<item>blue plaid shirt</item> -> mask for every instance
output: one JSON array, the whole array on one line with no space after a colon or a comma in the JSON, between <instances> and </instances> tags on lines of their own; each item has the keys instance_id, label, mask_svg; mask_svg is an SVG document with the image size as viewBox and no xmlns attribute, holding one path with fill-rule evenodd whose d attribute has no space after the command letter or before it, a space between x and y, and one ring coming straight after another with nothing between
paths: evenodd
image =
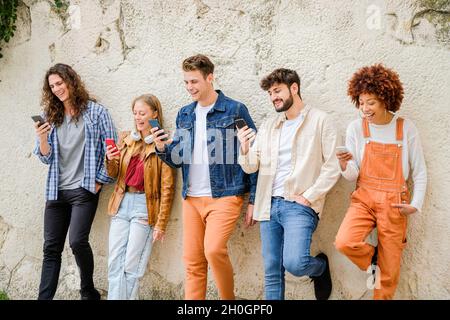
<instances>
[{"instance_id":1,"label":"blue plaid shirt","mask_svg":"<svg viewBox=\"0 0 450 320\"><path fill-rule=\"evenodd\" d=\"M85 126L85 145L84 168L84 176L80 186L95 194L95 183L98 182L103 184L115 182L108 176L104 164L104 160L106 149L105 142L105 138L113 138L117 142L117 134L110 115L105 107L89 100L87 110L82 114ZM49 165L49 169L46 186L46 200L57 200L58 190L59 165L57 132L57 128L52 124L51 130L48 136L48 142L50 146L50 153L45 156L40 153L39 137L37 140L33 153L37 155L42 162Z\"/></svg>"}]
</instances>

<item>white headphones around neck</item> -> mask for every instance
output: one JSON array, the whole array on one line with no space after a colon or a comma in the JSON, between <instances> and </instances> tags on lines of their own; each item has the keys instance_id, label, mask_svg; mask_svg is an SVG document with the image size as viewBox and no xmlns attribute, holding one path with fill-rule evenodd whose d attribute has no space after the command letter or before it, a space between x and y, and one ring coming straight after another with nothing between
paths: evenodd
<instances>
[{"instance_id":1,"label":"white headphones around neck","mask_svg":"<svg viewBox=\"0 0 450 320\"><path fill-rule=\"evenodd\" d=\"M130 137L135 141L139 141L141 140L141 136L139 132L135 131L132 131ZM149 135L144 138L144 142L147 144L149 144L153 143L154 140L152 135Z\"/></svg>"}]
</instances>

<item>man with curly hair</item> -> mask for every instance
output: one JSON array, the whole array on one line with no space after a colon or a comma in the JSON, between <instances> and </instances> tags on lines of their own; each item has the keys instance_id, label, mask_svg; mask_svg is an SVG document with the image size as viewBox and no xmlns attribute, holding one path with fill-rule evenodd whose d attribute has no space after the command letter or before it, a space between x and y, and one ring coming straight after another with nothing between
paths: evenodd
<instances>
[{"instance_id":1,"label":"man with curly hair","mask_svg":"<svg viewBox=\"0 0 450 320\"><path fill-rule=\"evenodd\" d=\"M117 135L111 118L106 108L95 102L86 89L78 74L67 64L56 64L49 69L45 75L42 96L45 123L36 122L35 126L37 138L34 152L44 164L49 165L46 189L46 203L44 217L44 255L38 299L46 300L53 299L57 288L61 264L61 254L63 250L66 236L69 231L69 242L79 268L81 281L81 300L100 300L100 294L94 287L93 277L94 265L93 253L89 241L89 235L96 211L102 184L114 182L108 175L104 163L106 138L113 138L117 141Z\"/></svg>"},{"instance_id":2,"label":"man with curly hair","mask_svg":"<svg viewBox=\"0 0 450 320\"><path fill-rule=\"evenodd\" d=\"M265 274L265 300L281 300L285 298L285 270L297 277L308 276L314 283L315 296L317 300L325 300L330 297L332 290L331 274L327 255L323 251L311 257L310 249L313 234L317 227L323 211L326 195L340 178L339 165L335 155L338 138L336 127L327 113L304 102L301 95L300 78L295 70L280 68L275 70L261 80L260 85L263 90L267 91L276 113L263 122L257 134L254 130L245 127L239 130L238 136L241 143L239 161L244 171L250 174L258 171L258 178L253 219L260 222L260 231Z\"/></svg>"},{"instance_id":3,"label":"man with curly hair","mask_svg":"<svg viewBox=\"0 0 450 320\"><path fill-rule=\"evenodd\" d=\"M346 142L346 151L337 154L342 174L349 181L356 181L356 190L352 193L350 206L336 236L335 247L345 255L363 271L369 271L372 267L373 275L370 286L374 285L374 299L392 299L398 284L402 251L406 244L407 216L421 210L426 190L427 177L424 157L418 131L411 121L400 117L396 113L400 108L403 98L403 88L397 73L379 64L362 68L355 73L349 82L348 95L359 110L362 118L354 121L347 127ZM364 239L377 226L378 242L377 246L369 245ZM414 186L412 200L406 183L410 169Z\"/></svg>"}]
</instances>

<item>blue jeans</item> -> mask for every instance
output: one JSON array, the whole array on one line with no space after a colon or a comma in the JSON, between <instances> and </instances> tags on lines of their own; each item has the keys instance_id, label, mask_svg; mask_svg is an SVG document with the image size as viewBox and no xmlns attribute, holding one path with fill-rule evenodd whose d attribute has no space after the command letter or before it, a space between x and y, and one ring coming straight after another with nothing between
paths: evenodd
<instances>
[{"instance_id":1,"label":"blue jeans","mask_svg":"<svg viewBox=\"0 0 450 320\"><path fill-rule=\"evenodd\" d=\"M152 248L152 235L153 231L152 227L148 225L148 217L145 194L126 193L120 205L118 212L111 220L109 235L108 279L109 283L108 296L108 300L133 300L137 299L140 278L142 278L145 272Z\"/></svg>"},{"instance_id":2,"label":"blue jeans","mask_svg":"<svg viewBox=\"0 0 450 320\"><path fill-rule=\"evenodd\" d=\"M270 300L283 300L285 293L285 270L296 276L319 276L325 271L326 265L324 261L310 256L310 247L312 235L316 228L318 223L318 216L312 208L277 197L273 197L271 204L271 216L269 221L264 221L260 223L260 229L262 245L262 250L265 273L265 299Z\"/></svg>"}]
</instances>

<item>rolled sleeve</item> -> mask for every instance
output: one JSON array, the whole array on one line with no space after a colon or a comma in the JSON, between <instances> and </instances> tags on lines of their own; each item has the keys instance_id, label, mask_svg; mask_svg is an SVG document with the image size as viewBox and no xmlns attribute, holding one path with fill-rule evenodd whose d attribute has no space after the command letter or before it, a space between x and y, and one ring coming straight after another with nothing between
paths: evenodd
<instances>
[{"instance_id":1,"label":"rolled sleeve","mask_svg":"<svg viewBox=\"0 0 450 320\"><path fill-rule=\"evenodd\" d=\"M34 149L33 152L39 158L41 162L47 165L48 165L51 163L53 155L52 145L49 142L50 146L50 151L48 155L42 155L40 151L40 144L39 139L36 139L36 144Z\"/></svg>"},{"instance_id":2,"label":"rolled sleeve","mask_svg":"<svg viewBox=\"0 0 450 320\"><path fill-rule=\"evenodd\" d=\"M99 119L100 123L100 134L101 142L100 155L99 155L101 163L99 170L97 171L95 181L105 184L113 183L115 179L109 176L103 159L105 158L106 151L106 147L105 142L106 138L113 138L116 142L118 137L114 124L111 117L109 113L105 108L101 114Z\"/></svg>"}]
</instances>

